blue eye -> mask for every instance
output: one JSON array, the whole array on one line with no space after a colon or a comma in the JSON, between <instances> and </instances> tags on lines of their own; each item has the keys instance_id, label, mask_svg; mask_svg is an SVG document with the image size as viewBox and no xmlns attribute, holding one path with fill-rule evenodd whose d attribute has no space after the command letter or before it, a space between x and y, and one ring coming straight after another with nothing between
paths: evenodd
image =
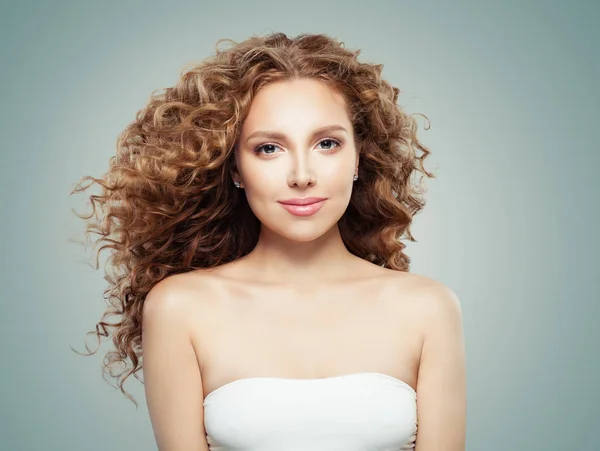
<instances>
[{"instance_id":1,"label":"blue eye","mask_svg":"<svg viewBox=\"0 0 600 451\"><path fill-rule=\"evenodd\" d=\"M273 144L264 144L262 145L257 147L254 151L256 153L263 153L262 150L268 147L279 147ZM275 152L263 152L268 155L269 155Z\"/></svg>"},{"instance_id":2,"label":"blue eye","mask_svg":"<svg viewBox=\"0 0 600 451\"><path fill-rule=\"evenodd\" d=\"M329 142L334 143L339 147L341 146L341 143L337 140L328 138L323 140L318 144L321 144L325 142ZM325 149L326 150L330 150L334 148L335 147L333 147Z\"/></svg>"},{"instance_id":3,"label":"blue eye","mask_svg":"<svg viewBox=\"0 0 600 451\"><path fill-rule=\"evenodd\" d=\"M274 144L264 144L259 146L253 151L256 153L263 153L266 155L271 155L277 152L274 151L267 151L266 152L266 148L272 148L270 150L273 148L276 148L280 147ZM337 147L341 147L341 142L335 139L330 138L326 138L319 142L319 144L322 144L327 142L334 143ZM331 150L335 148L335 147L329 147L324 149L325 150ZM261 151L265 150L265 152Z\"/></svg>"}]
</instances>

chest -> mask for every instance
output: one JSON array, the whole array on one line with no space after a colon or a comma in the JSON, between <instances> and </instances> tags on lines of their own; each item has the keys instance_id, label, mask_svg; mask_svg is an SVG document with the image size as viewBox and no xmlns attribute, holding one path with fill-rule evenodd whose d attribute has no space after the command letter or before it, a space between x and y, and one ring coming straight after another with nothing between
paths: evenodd
<instances>
[{"instance_id":1,"label":"chest","mask_svg":"<svg viewBox=\"0 0 600 451\"><path fill-rule=\"evenodd\" d=\"M398 298L381 286L358 287L341 287L327 290L305 289L253 290L242 287L228 286L226 292L221 293L216 307L210 311L210 321L203 321L204 327L197 330L203 378L219 380L263 374L284 377L325 377L334 374L376 370L396 374L410 374L416 366L420 353L420 331L416 315L410 307L411 303Z\"/></svg>"},{"instance_id":2,"label":"chest","mask_svg":"<svg viewBox=\"0 0 600 451\"><path fill-rule=\"evenodd\" d=\"M375 303L337 301L327 305L293 306L286 308L281 304L276 308L262 308L247 306L226 313L221 316L219 331L213 331L211 340L212 356L219 353L223 355L242 349L250 351L254 358L275 358L294 354L297 358L321 360L329 358L333 355L368 353L385 342L388 348L400 345L398 341L399 334L398 319L385 314Z\"/></svg>"}]
</instances>

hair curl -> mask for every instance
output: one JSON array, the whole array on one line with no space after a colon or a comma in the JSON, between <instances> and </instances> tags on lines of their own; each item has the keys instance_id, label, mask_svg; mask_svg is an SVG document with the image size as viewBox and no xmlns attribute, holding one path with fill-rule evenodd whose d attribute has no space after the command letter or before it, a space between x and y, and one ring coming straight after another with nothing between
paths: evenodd
<instances>
[{"instance_id":1,"label":"hair curl","mask_svg":"<svg viewBox=\"0 0 600 451\"><path fill-rule=\"evenodd\" d=\"M87 215L74 213L87 221L85 235L97 234L96 270L99 254L107 248L110 252L105 278L110 283L103 295L110 306L90 334L95 334L99 344L102 337L110 337L116 349L105 355L103 373L117 378L120 391L137 405L123 387L125 380L142 369L141 342L142 305L147 294L154 285L169 275L220 265L246 255L257 243L260 223L251 210L242 191L235 189L229 181L231 170L235 168L234 147L253 98L262 87L274 81L304 78L320 80L345 97L360 157L359 174L347 210L339 222L340 233L349 251L365 260L400 271L408 271L410 260L403 252L402 236L416 242L410 231L413 216L424 207L423 188L410 179L417 171L434 178L422 165L430 152L417 138L417 122L397 105L399 90L381 78L382 66L358 62L359 51L346 50L344 43L322 34L303 34L291 39L281 32L262 37L254 36L240 43L227 39L217 41L216 54L183 71L175 86L151 95L149 102L118 137L116 155L110 158L109 171L101 178L83 177L70 194L82 192L94 184L99 185L102 194L89 196L93 210ZM223 40L233 44L228 50L218 49ZM116 374L113 367L121 362L126 367ZM120 318L115 324L106 321L111 315Z\"/></svg>"}]
</instances>

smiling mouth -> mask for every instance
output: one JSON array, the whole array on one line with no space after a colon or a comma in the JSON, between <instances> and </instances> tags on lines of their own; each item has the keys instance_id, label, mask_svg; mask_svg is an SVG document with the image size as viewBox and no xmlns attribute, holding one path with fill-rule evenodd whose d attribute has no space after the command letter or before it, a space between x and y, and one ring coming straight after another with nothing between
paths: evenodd
<instances>
[{"instance_id":1,"label":"smiling mouth","mask_svg":"<svg viewBox=\"0 0 600 451\"><path fill-rule=\"evenodd\" d=\"M310 216L318 212L325 203L327 199L322 199L320 200L314 200L308 201L311 203L305 203L301 204L297 203L292 204L290 203L279 202L282 207L292 214L296 216Z\"/></svg>"},{"instance_id":2,"label":"smiling mouth","mask_svg":"<svg viewBox=\"0 0 600 451\"><path fill-rule=\"evenodd\" d=\"M279 201L280 203L288 205L307 205L318 202L326 200L326 198L314 197L307 197L303 198L296 198Z\"/></svg>"}]
</instances>

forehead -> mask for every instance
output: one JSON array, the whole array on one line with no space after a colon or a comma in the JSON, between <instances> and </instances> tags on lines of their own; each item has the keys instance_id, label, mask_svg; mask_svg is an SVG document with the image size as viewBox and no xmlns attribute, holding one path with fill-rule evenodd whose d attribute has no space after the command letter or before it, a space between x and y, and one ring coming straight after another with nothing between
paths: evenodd
<instances>
[{"instance_id":1,"label":"forehead","mask_svg":"<svg viewBox=\"0 0 600 451\"><path fill-rule=\"evenodd\" d=\"M250 133L253 129L265 126L282 129L292 127L296 129L304 127L315 127L324 123L334 121L349 125L346 102L343 96L333 90L323 82L309 79L302 79L298 80L289 80L270 83L259 90L252 102L249 113L244 123L243 132Z\"/></svg>"}]
</instances>

